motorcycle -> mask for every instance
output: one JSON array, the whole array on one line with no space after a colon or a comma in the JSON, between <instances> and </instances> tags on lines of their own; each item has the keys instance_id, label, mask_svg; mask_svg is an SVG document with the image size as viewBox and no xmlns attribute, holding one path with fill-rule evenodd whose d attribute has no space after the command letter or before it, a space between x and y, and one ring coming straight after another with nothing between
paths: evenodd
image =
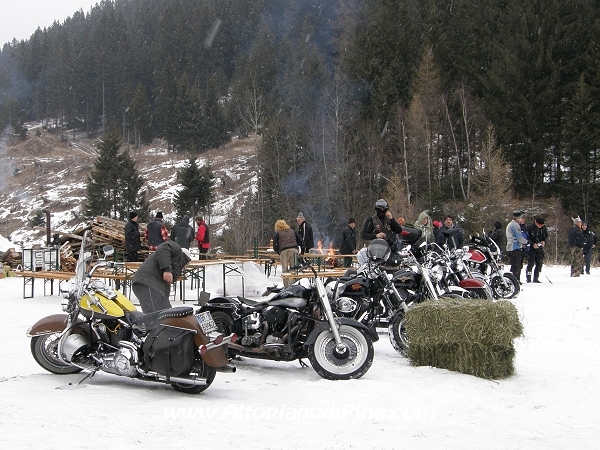
<instances>
[{"instance_id":1,"label":"motorcycle","mask_svg":"<svg viewBox=\"0 0 600 450\"><path fill-rule=\"evenodd\" d=\"M210 300L202 306L201 311L210 312L220 332L227 334L234 333L241 337L240 341L227 346L228 356L242 356L280 361L289 361L298 360L304 365L301 359L307 357L315 371L325 379L335 380L360 378L368 371L373 362L374 352L373 344L367 327L358 321L343 317L335 317L332 310L324 283L313 267L304 260L300 260L299 265L293 269L311 269L314 278L303 280L306 285L301 282L295 283L284 289L275 288L269 290L274 296L265 301L256 301L244 298L218 297Z\"/></svg>"},{"instance_id":2,"label":"motorcycle","mask_svg":"<svg viewBox=\"0 0 600 450\"><path fill-rule=\"evenodd\" d=\"M480 273L486 278L492 290L495 299L507 299L516 298L520 291L520 284L516 278L512 273L504 271L504 267L501 261L501 251L496 242L487 235L484 230L483 236L473 236L470 243L466 261L475 273Z\"/></svg>"},{"instance_id":3,"label":"motorcycle","mask_svg":"<svg viewBox=\"0 0 600 450\"><path fill-rule=\"evenodd\" d=\"M126 377L169 384L177 391L194 394L204 391L212 384L217 371L235 372L235 367L229 366L223 346L236 340L235 333L225 336L217 331L217 327L209 313L205 312L194 315L193 307L178 307L147 314L137 311L135 307L125 296L94 277L95 272L102 267L114 268L118 263L106 260L115 253L111 245L103 248L104 256L87 272L87 264L91 264L92 253L83 249L90 242L87 231L84 235L81 253L76 266L75 277L71 280L68 288L61 291L63 295L62 308L65 314L56 314L45 317L34 324L26 333L31 339L31 353L36 362L47 371L57 374L74 374L83 371L89 373L78 384L93 376L99 371Z\"/></svg>"}]
</instances>

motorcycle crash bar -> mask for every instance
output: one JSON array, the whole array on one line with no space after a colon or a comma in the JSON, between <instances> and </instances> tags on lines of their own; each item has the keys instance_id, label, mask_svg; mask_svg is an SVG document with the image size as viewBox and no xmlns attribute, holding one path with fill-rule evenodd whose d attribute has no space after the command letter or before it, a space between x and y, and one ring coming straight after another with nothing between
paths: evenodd
<instances>
[{"instance_id":1,"label":"motorcycle crash bar","mask_svg":"<svg viewBox=\"0 0 600 450\"><path fill-rule=\"evenodd\" d=\"M237 333L233 333L228 336L224 337L222 334L213 341L206 344L200 346L199 350L201 355L203 355L208 351L214 348L227 344L231 343L235 343L237 339ZM219 340L220 339L220 342L216 342Z\"/></svg>"}]
</instances>

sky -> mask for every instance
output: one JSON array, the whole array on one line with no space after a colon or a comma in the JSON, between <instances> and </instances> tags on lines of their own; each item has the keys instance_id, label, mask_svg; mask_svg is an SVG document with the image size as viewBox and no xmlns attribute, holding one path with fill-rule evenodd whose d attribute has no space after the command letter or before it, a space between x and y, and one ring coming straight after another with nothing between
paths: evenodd
<instances>
[{"instance_id":1,"label":"sky","mask_svg":"<svg viewBox=\"0 0 600 450\"><path fill-rule=\"evenodd\" d=\"M271 449L321 449L500 450L597 449L600 425L597 419L600 402L600 308L597 295L591 294L600 290L600 268L594 266L592 274L570 279L567 266L544 266L541 284L526 284L514 302L520 314L525 336L516 340L515 374L507 379L489 380L428 366L416 367L393 350L385 329L379 329L380 340L374 343L375 357L370 370L358 380L331 381L320 378L310 365L303 367L296 361L290 363L246 358L233 361L237 373L218 373L212 385L200 395L179 393L168 386L101 373L77 386L85 374L56 376L38 366L31 355L26 329L44 316L61 313L61 297L57 294L44 296L44 284L36 282L34 298L23 299L23 280L19 278L0 278L2 317L0 356L0 431L4 448L84 449L111 448L162 450L166 448ZM218 269L207 281L207 291L214 293L222 282L221 267L209 266ZM273 276L262 281L265 286L282 278ZM232 284L227 286L228 295L238 295ZM190 289L185 298L194 296Z\"/></svg>"},{"instance_id":2,"label":"sky","mask_svg":"<svg viewBox=\"0 0 600 450\"><path fill-rule=\"evenodd\" d=\"M51 25L55 20L61 23L68 17L81 8L86 14L94 4L99 3L100 0L3 0L0 9L0 47L14 38L18 40L26 40L34 33L38 26L42 29Z\"/></svg>"}]
</instances>

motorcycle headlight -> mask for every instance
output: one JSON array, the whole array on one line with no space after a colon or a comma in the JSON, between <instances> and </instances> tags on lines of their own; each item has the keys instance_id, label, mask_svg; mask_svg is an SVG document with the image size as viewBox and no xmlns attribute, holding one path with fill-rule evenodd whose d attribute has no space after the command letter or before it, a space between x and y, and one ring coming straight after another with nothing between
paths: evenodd
<instances>
[{"instance_id":1,"label":"motorcycle headlight","mask_svg":"<svg viewBox=\"0 0 600 450\"><path fill-rule=\"evenodd\" d=\"M465 267L461 259L456 263L456 267L458 271L464 271L465 269Z\"/></svg>"},{"instance_id":2,"label":"motorcycle headlight","mask_svg":"<svg viewBox=\"0 0 600 450\"><path fill-rule=\"evenodd\" d=\"M444 275L444 270L442 266L436 265L430 271L430 277L438 281L442 280L442 279Z\"/></svg>"}]
</instances>

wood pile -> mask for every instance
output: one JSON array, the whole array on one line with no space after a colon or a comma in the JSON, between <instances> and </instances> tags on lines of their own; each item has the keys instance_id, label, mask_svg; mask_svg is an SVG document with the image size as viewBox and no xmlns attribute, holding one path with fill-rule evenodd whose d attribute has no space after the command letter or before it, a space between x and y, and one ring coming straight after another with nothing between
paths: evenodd
<instances>
[{"instance_id":1,"label":"wood pile","mask_svg":"<svg viewBox=\"0 0 600 450\"><path fill-rule=\"evenodd\" d=\"M0 255L0 262L1 262L11 267L15 267L22 263L22 257L21 253L16 251L15 248L10 248L5 252Z\"/></svg>"}]
</instances>

